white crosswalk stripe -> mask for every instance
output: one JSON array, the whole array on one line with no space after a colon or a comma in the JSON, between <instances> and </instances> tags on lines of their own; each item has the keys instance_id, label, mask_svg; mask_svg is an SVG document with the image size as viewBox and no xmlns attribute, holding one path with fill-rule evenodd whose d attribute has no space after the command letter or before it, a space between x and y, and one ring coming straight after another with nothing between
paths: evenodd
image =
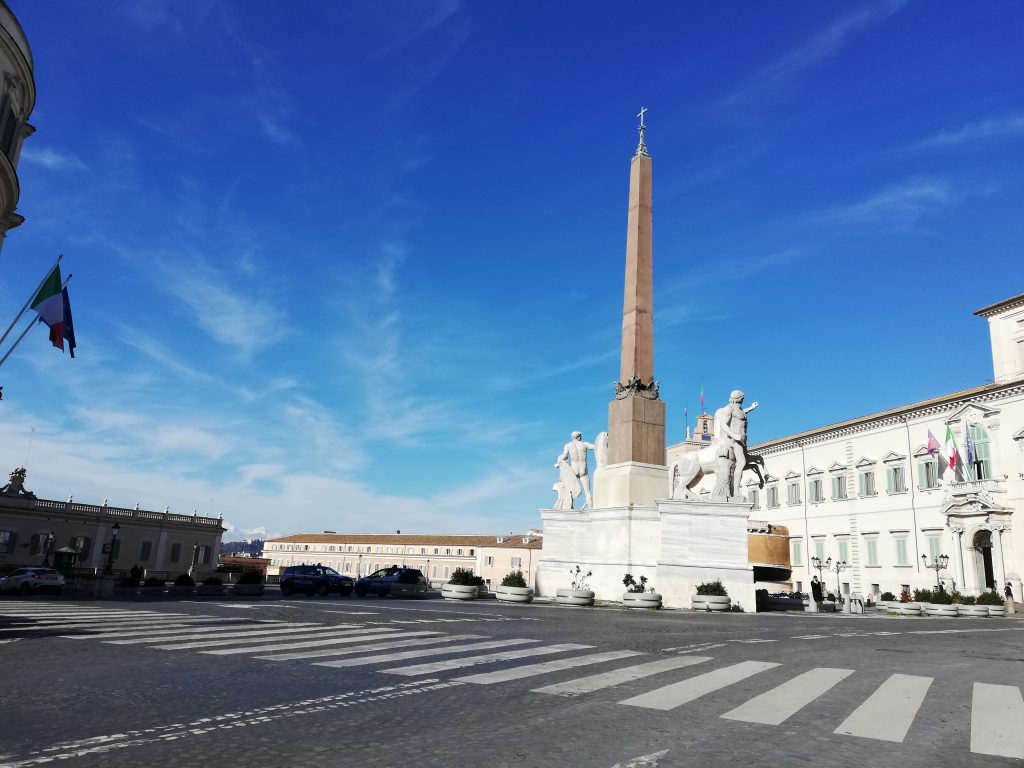
<instances>
[{"instance_id":1,"label":"white crosswalk stripe","mask_svg":"<svg viewBox=\"0 0 1024 768\"><path fill-rule=\"evenodd\" d=\"M482 639L487 636L474 634L456 635L438 635L434 637L415 639L407 639L407 635L403 634L402 639L357 646L352 648L335 648L256 656L257 659L275 661L295 660L347 655L397 649L456 642L466 640Z\"/></svg>"},{"instance_id":2,"label":"white crosswalk stripe","mask_svg":"<svg viewBox=\"0 0 1024 768\"><path fill-rule=\"evenodd\" d=\"M623 668L534 689L532 692L566 696L578 695L590 692L655 675L664 672L696 665L711 660L711 657L679 655L678 656Z\"/></svg>"},{"instance_id":3,"label":"white crosswalk stripe","mask_svg":"<svg viewBox=\"0 0 1024 768\"><path fill-rule=\"evenodd\" d=\"M78 630L102 632L143 627L156 628L178 625L189 626L196 622L205 623L220 623L237 622L238 618L211 619L173 619L165 621L157 621L146 619L136 619L113 622L101 622L75 623L43 626L33 625L1 628L0 632L33 631L53 631Z\"/></svg>"},{"instance_id":4,"label":"white crosswalk stripe","mask_svg":"<svg viewBox=\"0 0 1024 768\"><path fill-rule=\"evenodd\" d=\"M779 666L776 662L745 661L740 663L678 682L620 702L620 704L659 710L670 710L727 686L734 684L763 671Z\"/></svg>"},{"instance_id":5,"label":"white crosswalk stripe","mask_svg":"<svg viewBox=\"0 0 1024 768\"><path fill-rule=\"evenodd\" d=\"M435 648L376 655L354 659L350 659L328 662L318 662L316 666L340 667L351 667L439 655L457 653L466 651L490 649L539 641L522 639L503 639L503 640L483 642L448 648Z\"/></svg>"},{"instance_id":6,"label":"white crosswalk stripe","mask_svg":"<svg viewBox=\"0 0 1024 768\"><path fill-rule=\"evenodd\" d=\"M1018 686L997 685L976 682L973 687L970 748L973 753L1012 758L1024 759L1024 699Z\"/></svg>"},{"instance_id":7,"label":"white crosswalk stripe","mask_svg":"<svg viewBox=\"0 0 1024 768\"><path fill-rule=\"evenodd\" d=\"M833 732L839 734L895 742L903 742L934 678L897 674L893 674Z\"/></svg>"},{"instance_id":8,"label":"white crosswalk stripe","mask_svg":"<svg viewBox=\"0 0 1024 768\"><path fill-rule=\"evenodd\" d=\"M551 661L455 678L456 681L478 684L493 684L505 682L581 666L585 666L634 656L643 655L641 652L622 650L587 655L565 659L559 659Z\"/></svg>"},{"instance_id":9,"label":"white crosswalk stripe","mask_svg":"<svg viewBox=\"0 0 1024 768\"><path fill-rule=\"evenodd\" d=\"M778 725L828 691L851 674L854 670L825 668L817 668L808 671L722 715L726 719L772 725Z\"/></svg>"},{"instance_id":10,"label":"white crosswalk stripe","mask_svg":"<svg viewBox=\"0 0 1024 768\"><path fill-rule=\"evenodd\" d=\"M452 659L397 668L382 670L385 674L393 674L409 676L433 674L452 669L543 655L550 655L567 651L591 648L594 646L574 644L558 644L549 646L508 651L490 654ZM505 641L504 645L534 642L537 641L521 639L514 641Z\"/></svg>"},{"instance_id":11,"label":"white crosswalk stripe","mask_svg":"<svg viewBox=\"0 0 1024 768\"><path fill-rule=\"evenodd\" d=\"M319 626L241 633L222 633L214 638L206 638L198 641L153 645L149 647L161 650L186 650L233 645L266 645L270 643L289 643L298 641L325 640L378 633L383 630L371 629L338 629Z\"/></svg>"},{"instance_id":12,"label":"white crosswalk stripe","mask_svg":"<svg viewBox=\"0 0 1024 768\"><path fill-rule=\"evenodd\" d=\"M180 633L167 637L160 638L160 642L175 641L204 640L204 633L196 633L186 628ZM134 638L113 640L108 640L103 642L116 645L152 644L153 640L149 637ZM227 629L248 632L252 635L261 632L266 628L248 624L236 624ZM288 628L308 628L320 626L312 623L303 622L301 623L286 623L275 625L275 629L279 627ZM232 634L220 634L229 638Z\"/></svg>"},{"instance_id":13,"label":"white crosswalk stripe","mask_svg":"<svg viewBox=\"0 0 1024 768\"><path fill-rule=\"evenodd\" d=\"M192 634L221 632L227 630L257 627L251 623L242 623L237 619L227 619L213 624L195 624L195 620L184 623L137 624L125 625L120 628L112 627L92 627L83 633L71 635L60 635L64 638L79 640L95 640L124 639L140 636L148 636L158 640L187 632ZM258 625L270 629L275 628L273 624Z\"/></svg>"},{"instance_id":14,"label":"white crosswalk stripe","mask_svg":"<svg viewBox=\"0 0 1024 768\"><path fill-rule=\"evenodd\" d=\"M224 649L200 651L200 653L215 655L230 655L251 653L253 654L295 649L320 647L328 645L353 644L373 640L391 638L395 636L392 630L384 634L385 630L375 628L371 630L363 630L358 633L351 633L345 637L321 638L313 640L290 643L268 645L266 644L236 649ZM442 633L430 631L404 633L404 637L416 637L437 635Z\"/></svg>"}]
</instances>

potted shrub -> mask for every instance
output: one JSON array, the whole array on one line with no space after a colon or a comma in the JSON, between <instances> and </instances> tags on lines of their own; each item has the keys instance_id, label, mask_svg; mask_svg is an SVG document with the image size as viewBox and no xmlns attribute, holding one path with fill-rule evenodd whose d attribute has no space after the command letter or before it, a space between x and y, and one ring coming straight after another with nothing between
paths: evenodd
<instances>
[{"instance_id":1,"label":"potted shrub","mask_svg":"<svg viewBox=\"0 0 1024 768\"><path fill-rule=\"evenodd\" d=\"M198 595L221 595L225 594L226 590L222 580L218 577L212 575L204 580L197 590Z\"/></svg>"},{"instance_id":2,"label":"potted shrub","mask_svg":"<svg viewBox=\"0 0 1024 768\"><path fill-rule=\"evenodd\" d=\"M142 596L159 596L163 594L165 587L165 583L163 579L152 577L145 579L139 591Z\"/></svg>"},{"instance_id":3,"label":"potted shrub","mask_svg":"<svg viewBox=\"0 0 1024 768\"><path fill-rule=\"evenodd\" d=\"M240 596L257 596L264 594L264 581L263 576L259 571L251 570L247 570L240 575L238 580L232 587L232 594Z\"/></svg>"},{"instance_id":4,"label":"potted shrub","mask_svg":"<svg viewBox=\"0 0 1024 768\"><path fill-rule=\"evenodd\" d=\"M921 608L920 604L913 602L911 594L907 590L903 590L900 594L898 603L894 607L894 612L899 615L921 615Z\"/></svg>"},{"instance_id":5,"label":"potted shrub","mask_svg":"<svg viewBox=\"0 0 1024 768\"><path fill-rule=\"evenodd\" d=\"M977 598L972 595L964 595L960 597L960 602L957 606L959 616L973 618L989 617L988 606L984 605L977 605Z\"/></svg>"},{"instance_id":6,"label":"potted shrub","mask_svg":"<svg viewBox=\"0 0 1024 768\"><path fill-rule=\"evenodd\" d=\"M496 591L496 596L498 600L503 602L526 603L532 602L534 592L532 588L528 587L526 580L521 570L516 570L506 575L499 586Z\"/></svg>"},{"instance_id":7,"label":"potted shrub","mask_svg":"<svg viewBox=\"0 0 1024 768\"><path fill-rule=\"evenodd\" d=\"M448 582L443 585L441 592L443 598L449 600L458 600L463 601L476 599L479 594L479 587L484 583L482 578L473 574L469 569L456 568Z\"/></svg>"},{"instance_id":8,"label":"potted shrub","mask_svg":"<svg viewBox=\"0 0 1024 768\"><path fill-rule=\"evenodd\" d=\"M994 616L1005 617L1007 612L1004 598L994 591L989 590L984 592L977 598L976 603L978 607L985 607L989 616Z\"/></svg>"},{"instance_id":9,"label":"potted shrub","mask_svg":"<svg viewBox=\"0 0 1024 768\"><path fill-rule=\"evenodd\" d=\"M172 595L191 595L195 593L195 581L189 574L180 574L174 581L168 592Z\"/></svg>"},{"instance_id":10,"label":"potted shrub","mask_svg":"<svg viewBox=\"0 0 1024 768\"><path fill-rule=\"evenodd\" d=\"M891 610L897 601L896 597L891 591L885 591L880 594L876 607L878 611L885 613Z\"/></svg>"},{"instance_id":11,"label":"potted shrub","mask_svg":"<svg viewBox=\"0 0 1024 768\"><path fill-rule=\"evenodd\" d=\"M593 605L595 598L595 593L589 589L587 580L592 576L591 570L584 573L578 564L574 570L570 570L571 584L570 588L561 588L556 590L556 599L558 604L564 606L581 607Z\"/></svg>"},{"instance_id":12,"label":"potted shrub","mask_svg":"<svg viewBox=\"0 0 1024 768\"><path fill-rule=\"evenodd\" d=\"M928 605L924 607L924 611L928 616L951 617L955 617L959 615L958 608L954 603L954 596L942 590L937 590L930 593L930 600Z\"/></svg>"},{"instance_id":13,"label":"potted shrub","mask_svg":"<svg viewBox=\"0 0 1024 768\"><path fill-rule=\"evenodd\" d=\"M721 612L730 610L731 602L726 589L719 579L715 581L703 583L697 586L696 593L692 598L692 606L694 610L700 610Z\"/></svg>"},{"instance_id":14,"label":"potted shrub","mask_svg":"<svg viewBox=\"0 0 1024 768\"><path fill-rule=\"evenodd\" d=\"M637 582L631 574L626 573L622 581L627 590L623 594L623 603L627 608L640 609L657 609L661 607L662 599L660 594L656 593L653 586L648 587L646 576L641 575Z\"/></svg>"}]
</instances>

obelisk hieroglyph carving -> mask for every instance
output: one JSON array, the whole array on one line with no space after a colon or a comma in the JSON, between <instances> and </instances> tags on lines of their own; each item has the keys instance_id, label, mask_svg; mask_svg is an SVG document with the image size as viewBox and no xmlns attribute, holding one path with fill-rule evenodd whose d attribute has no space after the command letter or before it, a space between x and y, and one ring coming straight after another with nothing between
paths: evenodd
<instances>
[{"instance_id":1,"label":"obelisk hieroglyph carving","mask_svg":"<svg viewBox=\"0 0 1024 768\"><path fill-rule=\"evenodd\" d=\"M652 248L652 161L645 143L645 108L640 108L640 142L631 161L628 213L620 375L615 387L616 395L609 407L608 463L612 465L627 462L637 462L663 466L665 462L665 403L660 400L653 372L653 271Z\"/></svg>"}]
</instances>

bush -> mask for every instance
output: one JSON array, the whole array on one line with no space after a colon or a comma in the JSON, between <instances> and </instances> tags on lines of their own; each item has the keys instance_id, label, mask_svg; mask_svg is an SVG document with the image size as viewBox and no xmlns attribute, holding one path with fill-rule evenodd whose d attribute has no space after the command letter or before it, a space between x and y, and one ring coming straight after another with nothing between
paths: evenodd
<instances>
[{"instance_id":1,"label":"bush","mask_svg":"<svg viewBox=\"0 0 1024 768\"><path fill-rule=\"evenodd\" d=\"M915 589L913 592L913 599L915 602L926 603L933 603L933 592L928 589Z\"/></svg>"},{"instance_id":2,"label":"bush","mask_svg":"<svg viewBox=\"0 0 1024 768\"><path fill-rule=\"evenodd\" d=\"M696 591L696 595L711 596L728 596L727 590L722 584L720 580L708 583L703 583L697 586Z\"/></svg>"},{"instance_id":3,"label":"bush","mask_svg":"<svg viewBox=\"0 0 1024 768\"><path fill-rule=\"evenodd\" d=\"M976 605L997 606L1005 605L1004 599L994 591L986 591L976 598Z\"/></svg>"},{"instance_id":4,"label":"bush","mask_svg":"<svg viewBox=\"0 0 1024 768\"><path fill-rule=\"evenodd\" d=\"M457 568L452 574L448 582L453 585L476 586L480 586L484 584L482 577L473 574L471 570L461 568Z\"/></svg>"},{"instance_id":5,"label":"bush","mask_svg":"<svg viewBox=\"0 0 1024 768\"><path fill-rule=\"evenodd\" d=\"M932 604L943 605L952 605L954 602L954 596L951 594L944 591L932 591L930 601Z\"/></svg>"},{"instance_id":6,"label":"bush","mask_svg":"<svg viewBox=\"0 0 1024 768\"><path fill-rule=\"evenodd\" d=\"M174 586L179 587L188 587L195 586L195 582L193 578L187 574L182 574L175 578L174 582Z\"/></svg>"},{"instance_id":7,"label":"bush","mask_svg":"<svg viewBox=\"0 0 1024 768\"><path fill-rule=\"evenodd\" d=\"M652 585L649 589L647 586L647 576L641 576L639 582L636 581L631 574L626 573L623 579L623 583L627 588L627 592L632 593L643 593L649 591L653 592L654 590Z\"/></svg>"},{"instance_id":8,"label":"bush","mask_svg":"<svg viewBox=\"0 0 1024 768\"><path fill-rule=\"evenodd\" d=\"M521 570L517 570L508 574L502 579L501 586L506 587L526 588L528 585L524 576L523 575Z\"/></svg>"},{"instance_id":9,"label":"bush","mask_svg":"<svg viewBox=\"0 0 1024 768\"><path fill-rule=\"evenodd\" d=\"M154 577L150 577L145 580L143 586L147 588L163 588L165 584L164 580Z\"/></svg>"},{"instance_id":10,"label":"bush","mask_svg":"<svg viewBox=\"0 0 1024 768\"><path fill-rule=\"evenodd\" d=\"M911 596L909 592L905 590L902 590L899 597L899 602L904 603L910 603L912 600Z\"/></svg>"},{"instance_id":11,"label":"bush","mask_svg":"<svg viewBox=\"0 0 1024 768\"><path fill-rule=\"evenodd\" d=\"M212 576L205 579L202 583L206 586L223 586L223 581L219 578L215 576Z\"/></svg>"},{"instance_id":12,"label":"bush","mask_svg":"<svg viewBox=\"0 0 1024 768\"><path fill-rule=\"evenodd\" d=\"M971 595L962 595L960 599L960 604L965 605L975 605L977 600L975 596Z\"/></svg>"},{"instance_id":13,"label":"bush","mask_svg":"<svg viewBox=\"0 0 1024 768\"><path fill-rule=\"evenodd\" d=\"M248 584L250 585L263 584L263 575L258 571L252 570L248 570L241 573L236 583L241 584Z\"/></svg>"},{"instance_id":14,"label":"bush","mask_svg":"<svg viewBox=\"0 0 1024 768\"><path fill-rule=\"evenodd\" d=\"M589 589L587 581L590 576L592 576L592 571L587 571L586 573L582 573L582 568L578 565L574 569L569 572L573 578L570 589L577 591L584 591Z\"/></svg>"},{"instance_id":15,"label":"bush","mask_svg":"<svg viewBox=\"0 0 1024 768\"><path fill-rule=\"evenodd\" d=\"M879 599L883 601L892 601L896 600L896 596L892 592L886 591L881 593Z\"/></svg>"}]
</instances>

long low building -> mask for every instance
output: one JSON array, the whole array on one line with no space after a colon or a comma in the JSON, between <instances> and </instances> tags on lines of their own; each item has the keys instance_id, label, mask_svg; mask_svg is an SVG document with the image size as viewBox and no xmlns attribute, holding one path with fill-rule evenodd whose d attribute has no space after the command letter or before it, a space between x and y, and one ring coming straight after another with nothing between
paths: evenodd
<instances>
[{"instance_id":1,"label":"long low building","mask_svg":"<svg viewBox=\"0 0 1024 768\"><path fill-rule=\"evenodd\" d=\"M1023 598L1021 576L1024 572L1024 525L1013 525L1015 515L1024 512L1024 294L975 312L989 321L994 369L994 382L753 445L749 452L763 456L767 478L763 490L748 472L744 477L746 500L753 505L752 517L789 528L793 589L807 592L812 577L819 574L831 592L870 594L936 587L937 579L946 590L975 595L993 588L1001 594L1009 581L1017 601ZM714 427L703 413L693 439L669 448L669 464L683 451L694 449Z\"/></svg>"},{"instance_id":2,"label":"long low building","mask_svg":"<svg viewBox=\"0 0 1024 768\"><path fill-rule=\"evenodd\" d=\"M422 534L341 534L329 531L315 534L303 533L267 540L264 546L264 557L269 559L268 575L279 575L281 570L291 565L322 564L345 574L361 576L392 565L408 566L421 570L432 583L447 581L456 568L468 569L491 585L497 585L509 572L521 570L528 583L533 584L538 552L543 542L536 531L505 536L481 535Z\"/></svg>"}]
</instances>

